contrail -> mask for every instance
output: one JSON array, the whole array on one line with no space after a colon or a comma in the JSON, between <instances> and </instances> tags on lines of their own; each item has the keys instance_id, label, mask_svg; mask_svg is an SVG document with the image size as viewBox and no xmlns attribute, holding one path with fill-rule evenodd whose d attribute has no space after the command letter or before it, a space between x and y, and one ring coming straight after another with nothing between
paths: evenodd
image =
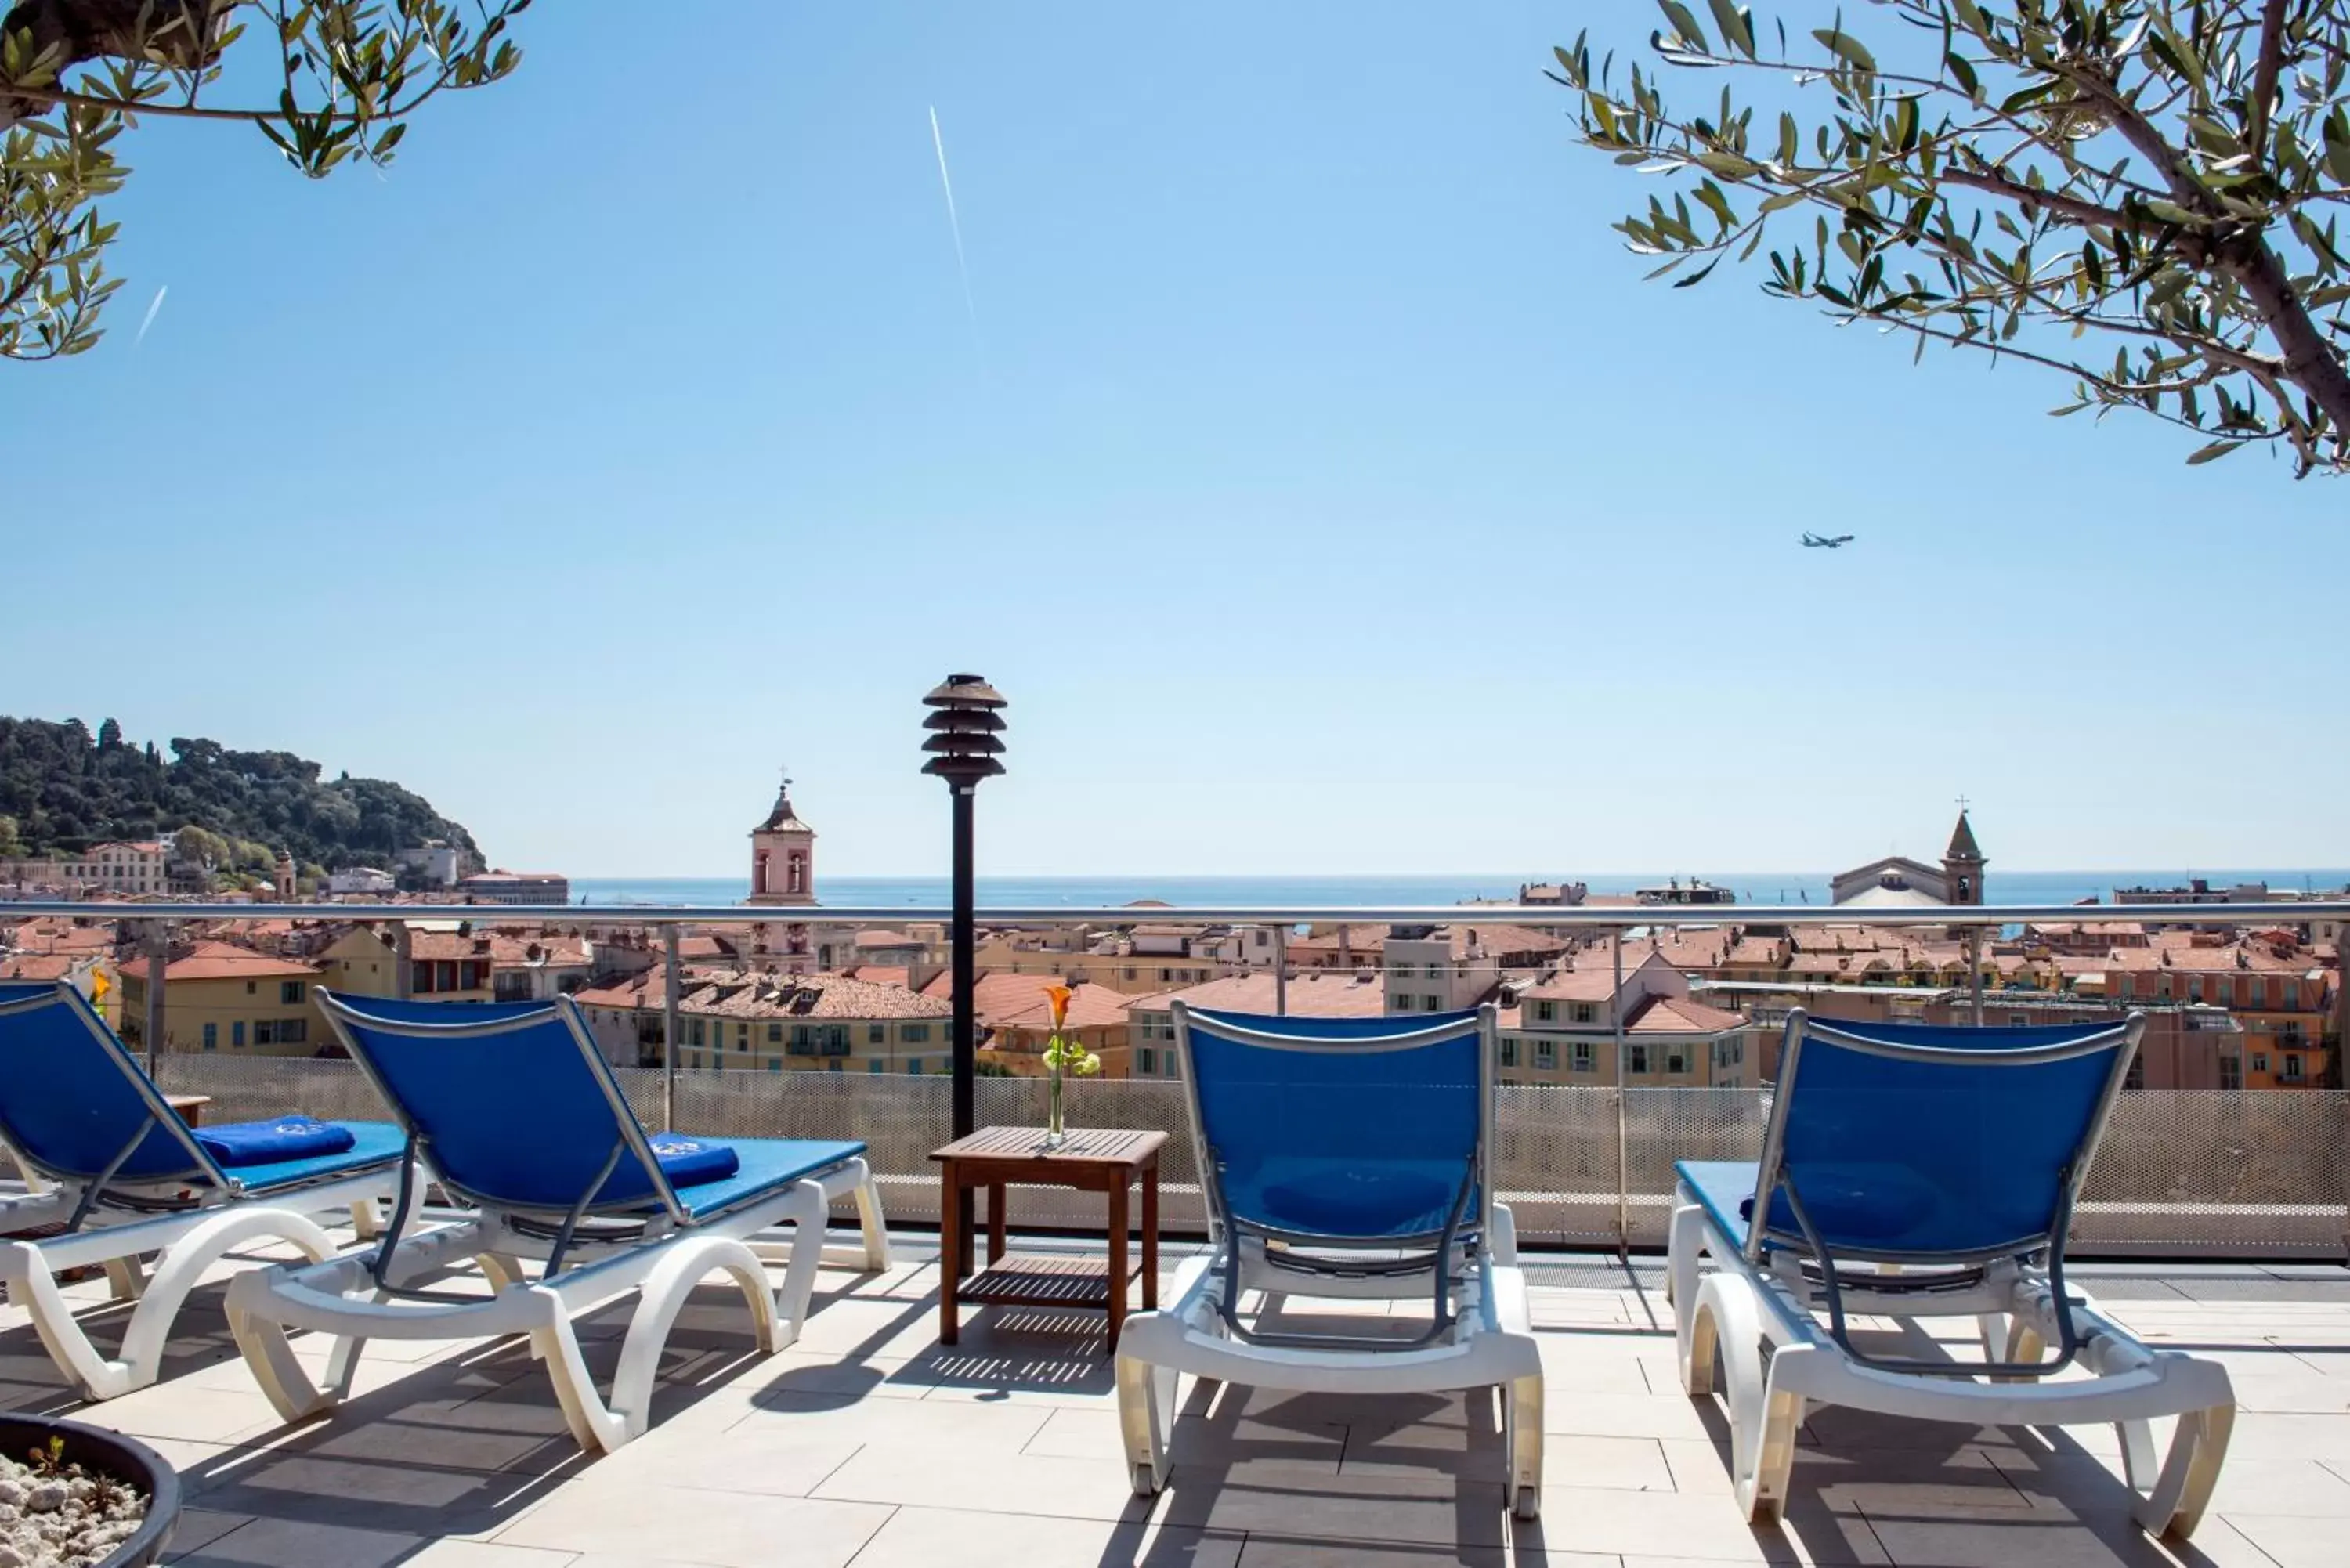
<instances>
[{"instance_id":1,"label":"contrail","mask_svg":"<svg viewBox=\"0 0 2350 1568\"><path fill-rule=\"evenodd\" d=\"M168 291L168 285L159 287L136 335L133 345L134 350L140 345L159 313Z\"/></svg>"},{"instance_id":2,"label":"contrail","mask_svg":"<svg viewBox=\"0 0 2350 1568\"><path fill-rule=\"evenodd\" d=\"M963 249L956 207L938 118L934 105L930 107L930 119L958 266L976 351L981 351L980 329Z\"/></svg>"}]
</instances>

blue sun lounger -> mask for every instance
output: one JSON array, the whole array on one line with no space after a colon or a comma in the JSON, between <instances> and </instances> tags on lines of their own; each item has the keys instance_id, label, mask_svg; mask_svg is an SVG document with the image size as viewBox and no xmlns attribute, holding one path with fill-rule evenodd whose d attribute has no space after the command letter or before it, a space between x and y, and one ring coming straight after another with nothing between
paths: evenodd
<instances>
[{"instance_id":1,"label":"blue sun lounger","mask_svg":"<svg viewBox=\"0 0 2350 1568\"><path fill-rule=\"evenodd\" d=\"M2056 1027L1960 1028L1817 1020L1796 1011L1788 1019L1779 1079L1759 1163L1681 1161L1670 1233L1669 1278L1684 1386L1693 1397L1711 1394L1718 1350L1733 1433L1732 1475L1741 1504L1754 1520L1776 1518L1787 1501L1797 1433L1807 1401L1976 1426L2113 1424L2118 1428L2137 1521L2158 1535L2189 1536L2208 1503L2224 1457L2235 1407L2228 1375L2218 1364L2147 1347L2071 1288L2064 1273L2064 1244L2074 1205L2139 1040L2144 1019ZM1856 1343L1852 1318L1975 1318L1983 1358L1883 1354ZM2178 1417L2168 1457L2158 1469L2149 1421ZM2075 1364L2091 1376L2053 1380Z\"/></svg>"},{"instance_id":2,"label":"blue sun lounger","mask_svg":"<svg viewBox=\"0 0 2350 1568\"><path fill-rule=\"evenodd\" d=\"M471 1216L410 1234L419 1192L404 1187L390 1230L378 1249L313 1265L257 1272L231 1289L228 1315L246 1360L279 1413L295 1421L330 1408L348 1392L361 1345L369 1337L430 1340L525 1334L547 1367L571 1433L584 1449L615 1449L646 1430L660 1355L677 1315L700 1281L722 1272L742 1290L763 1353L790 1345L806 1316L832 1199L853 1195L861 1215L866 1268L889 1266L887 1234L861 1142L648 1137L568 1000L515 1004L400 1002L318 992L335 1031L393 1109L412 1158ZM608 1405L596 1391L571 1324L575 1314L639 1292ZM287 1327L338 1335L322 1388L289 1350ZM780 1303L750 1238L783 1223L794 1227ZM494 1287L486 1298L411 1288L473 1259ZM520 1259L540 1262L536 1278L525 1275Z\"/></svg>"},{"instance_id":3,"label":"blue sun lounger","mask_svg":"<svg viewBox=\"0 0 2350 1568\"><path fill-rule=\"evenodd\" d=\"M1128 1317L1118 1340L1117 1374L1122 1432L1136 1492L1148 1496L1165 1487L1179 1374L1287 1390L1377 1395L1497 1388L1501 1391L1511 1508L1523 1519L1537 1514L1542 1458L1542 1371L1509 1211L1492 1191L1493 1010L1430 1017L1337 1020L1208 1012L1176 1002L1172 1012L1211 1233L1211 1250L1178 1269L1170 1307ZM1274 1323L1281 1298L1289 1295L1425 1301L1430 1315L1424 1330L1409 1337L1307 1334ZM1265 1303L1252 1317L1243 1294L1262 1291Z\"/></svg>"},{"instance_id":4,"label":"blue sun lounger","mask_svg":"<svg viewBox=\"0 0 2350 1568\"><path fill-rule=\"evenodd\" d=\"M403 1144L398 1129L383 1123L322 1124L294 1117L286 1123L191 1131L87 1000L64 983L0 983L0 1137L27 1178L50 1189L0 1201L0 1233L57 1230L57 1234L0 1241L0 1275L12 1303L26 1307L53 1360L91 1399L107 1399L153 1383L178 1310L206 1271L229 1252L265 1239L289 1242L315 1260L332 1255L336 1245L312 1216L348 1210L365 1236L374 1225L376 1202L395 1191ZM92 1264L106 1267L115 1301L137 1300L115 1357L97 1352L56 1282L58 1272ZM144 1277L144 1259L163 1253L151 1282Z\"/></svg>"}]
</instances>

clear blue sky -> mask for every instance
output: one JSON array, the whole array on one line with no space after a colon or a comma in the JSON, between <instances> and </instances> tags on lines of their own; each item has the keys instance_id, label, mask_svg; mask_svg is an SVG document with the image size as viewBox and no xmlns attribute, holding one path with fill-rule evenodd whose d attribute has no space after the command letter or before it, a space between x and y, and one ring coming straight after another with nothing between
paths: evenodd
<instances>
[{"instance_id":1,"label":"clear blue sky","mask_svg":"<svg viewBox=\"0 0 2350 1568\"><path fill-rule=\"evenodd\" d=\"M2003 867L2350 863L2341 587L2350 556L2350 492L2251 455L2188 470L2186 438L2150 423L2047 420L2069 389L2046 376L1837 330L1724 269L1701 289L1647 285L1607 226L1643 182L1570 142L1565 94L1538 74L1578 15L1556 5L998 7L694 5L694 25L632 25L617 5L544 5L524 17L521 74L422 116L392 171L304 183L252 132L153 122L132 134L112 334L80 362L0 372L10 483L0 710L291 750L420 789L506 864L610 875L733 874L786 759L831 873L932 873L944 866L943 788L917 775L920 695L949 670L981 670L1010 695L1010 774L983 792L983 871L1780 870L1939 851L1960 792ZM935 104L951 165L979 330L967 318L930 137ZM1630 5L1607 9L1627 47L1654 20ZM1796 546L1806 527L1860 535L1834 555Z\"/></svg>"}]
</instances>

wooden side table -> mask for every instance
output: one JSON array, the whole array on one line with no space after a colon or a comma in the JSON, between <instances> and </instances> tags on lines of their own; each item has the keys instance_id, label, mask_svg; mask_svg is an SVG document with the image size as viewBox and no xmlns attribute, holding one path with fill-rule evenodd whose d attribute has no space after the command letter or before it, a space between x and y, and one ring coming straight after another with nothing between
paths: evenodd
<instances>
[{"instance_id":1,"label":"wooden side table","mask_svg":"<svg viewBox=\"0 0 2350 1568\"><path fill-rule=\"evenodd\" d=\"M172 1110L180 1115L190 1127L201 1126L203 1108L212 1104L212 1096L200 1095L165 1095L166 1105Z\"/></svg>"},{"instance_id":2,"label":"wooden side table","mask_svg":"<svg viewBox=\"0 0 2350 1568\"><path fill-rule=\"evenodd\" d=\"M1071 1130L1060 1147L1047 1151L1042 1128L988 1127L938 1149L930 1157L941 1166L941 1344L958 1343L961 1304L966 1302L1106 1309L1108 1349L1114 1352L1127 1313L1128 1288L1128 1189L1139 1179L1141 1184L1140 1263L1144 1309L1157 1306L1159 1165L1165 1132L1090 1128ZM1107 1201L1107 1259L1007 1257L1004 1193L1009 1185L1053 1186L1106 1193ZM989 1192L989 1231L986 1267L968 1281L957 1279L960 1244L959 1194L982 1186Z\"/></svg>"}]
</instances>

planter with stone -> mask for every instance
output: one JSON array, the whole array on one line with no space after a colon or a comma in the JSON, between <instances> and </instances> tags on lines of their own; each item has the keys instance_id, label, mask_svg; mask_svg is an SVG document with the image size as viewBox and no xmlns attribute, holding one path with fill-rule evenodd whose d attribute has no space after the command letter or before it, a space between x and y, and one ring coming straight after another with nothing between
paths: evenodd
<instances>
[{"instance_id":1,"label":"planter with stone","mask_svg":"<svg viewBox=\"0 0 2350 1568\"><path fill-rule=\"evenodd\" d=\"M181 1506L179 1480L171 1466L146 1446L117 1433L82 1423L14 1414L0 1416L0 1568L139 1568L160 1559Z\"/></svg>"}]
</instances>

